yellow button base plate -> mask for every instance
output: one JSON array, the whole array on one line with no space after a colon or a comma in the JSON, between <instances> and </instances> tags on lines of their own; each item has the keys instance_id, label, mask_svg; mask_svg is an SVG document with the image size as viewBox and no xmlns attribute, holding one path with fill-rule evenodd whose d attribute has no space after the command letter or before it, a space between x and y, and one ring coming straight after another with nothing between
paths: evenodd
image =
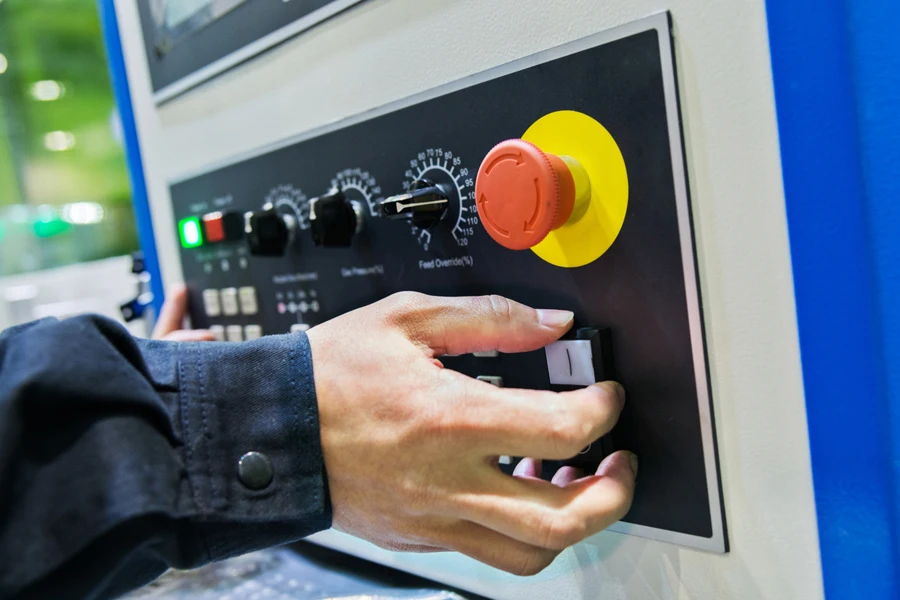
<instances>
[{"instance_id":1,"label":"yellow button base plate","mask_svg":"<svg viewBox=\"0 0 900 600\"><path fill-rule=\"evenodd\" d=\"M574 111L559 111L545 115L528 128L522 137L547 153L569 156L577 160L588 174L591 185L590 202L583 216L575 222L567 223L551 233L532 249L540 258L556 266L571 268L587 265L602 256L612 245L622 228L628 206L628 178L624 159L612 135L598 122L585 114Z\"/></svg>"}]
</instances>

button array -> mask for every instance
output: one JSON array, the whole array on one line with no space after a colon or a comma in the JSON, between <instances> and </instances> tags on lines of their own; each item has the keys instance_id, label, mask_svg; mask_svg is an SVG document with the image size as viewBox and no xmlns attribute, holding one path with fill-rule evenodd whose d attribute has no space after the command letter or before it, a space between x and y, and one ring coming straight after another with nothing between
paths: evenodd
<instances>
[{"instance_id":1,"label":"button array","mask_svg":"<svg viewBox=\"0 0 900 600\"><path fill-rule=\"evenodd\" d=\"M305 314L310 311L315 312L319 312L321 306L318 300L312 300L311 302L303 301L298 302L292 301L286 303L282 301L277 303L277 309L280 314L284 314L288 312L294 314L299 312L300 313Z\"/></svg>"},{"instance_id":2,"label":"button array","mask_svg":"<svg viewBox=\"0 0 900 600\"><path fill-rule=\"evenodd\" d=\"M239 288L231 287L220 289L205 289L202 293L204 309L208 317L246 315L255 315L259 313L258 298L256 288L252 286L244 286ZM242 325L217 325L208 327L218 341L224 341L235 342L255 340L263 337L262 327L258 324ZM317 312L320 308L318 300L304 301L294 305L294 311L306 312L310 310ZM290 327L290 333L305 332L310 328L310 324L298 323ZM279 312L286 312L281 310L282 304L279 304Z\"/></svg>"},{"instance_id":3,"label":"button array","mask_svg":"<svg viewBox=\"0 0 900 600\"><path fill-rule=\"evenodd\" d=\"M239 314L248 315L256 315L259 311L256 288L252 286L245 286L240 288L230 287L219 290L213 289L203 290L202 296L205 313L208 317L227 316L234 316Z\"/></svg>"}]
</instances>

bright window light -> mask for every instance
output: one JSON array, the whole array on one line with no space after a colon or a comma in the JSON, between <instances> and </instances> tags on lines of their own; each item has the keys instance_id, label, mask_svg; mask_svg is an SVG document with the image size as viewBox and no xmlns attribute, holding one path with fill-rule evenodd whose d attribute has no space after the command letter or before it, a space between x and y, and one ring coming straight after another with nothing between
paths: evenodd
<instances>
[{"instance_id":1,"label":"bright window light","mask_svg":"<svg viewBox=\"0 0 900 600\"><path fill-rule=\"evenodd\" d=\"M54 101L59 99L65 95L65 89L64 85L57 81L53 80L43 80L35 82L31 86L30 93L35 100L44 102L49 101Z\"/></svg>"},{"instance_id":2,"label":"bright window light","mask_svg":"<svg viewBox=\"0 0 900 600\"><path fill-rule=\"evenodd\" d=\"M61 211L62 219L70 224L83 225L95 224L102 221L104 217L104 210L102 206L95 202L76 202L63 205Z\"/></svg>"},{"instance_id":3,"label":"bright window light","mask_svg":"<svg viewBox=\"0 0 900 600\"><path fill-rule=\"evenodd\" d=\"M49 132L44 135L44 145L48 150L56 152L71 150L75 145L76 141L73 133L66 131L52 131L54 132Z\"/></svg>"}]
</instances>

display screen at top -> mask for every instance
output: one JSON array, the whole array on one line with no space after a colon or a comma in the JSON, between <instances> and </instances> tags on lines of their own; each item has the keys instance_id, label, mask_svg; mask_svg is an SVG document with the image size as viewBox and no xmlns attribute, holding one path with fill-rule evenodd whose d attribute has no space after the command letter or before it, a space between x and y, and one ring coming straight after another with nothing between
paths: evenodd
<instances>
[{"instance_id":1,"label":"display screen at top","mask_svg":"<svg viewBox=\"0 0 900 600\"><path fill-rule=\"evenodd\" d=\"M159 42L165 40L169 45L177 43L181 39L217 20L236 7L250 0L150 0L150 11L154 28Z\"/></svg>"},{"instance_id":2,"label":"display screen at top","mask_svg":"<svg viewBox=\"0 0 900 600\"><path fill-rule=\"evenodd\" d=\"M165 101L189 89L247 59L337 14L363 0L139 0L138 7L151 81L157 102Z\"/></svg>"}]
</instances>

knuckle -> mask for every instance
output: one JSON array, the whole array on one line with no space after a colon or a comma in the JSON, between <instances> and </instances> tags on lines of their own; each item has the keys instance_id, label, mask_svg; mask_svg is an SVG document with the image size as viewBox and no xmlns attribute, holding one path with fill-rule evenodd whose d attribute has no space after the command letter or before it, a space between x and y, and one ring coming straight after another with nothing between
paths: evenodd
<instances>
[{"instance_id":1,"label":"knuckle","mask_svg":"<svg viewBox=\"0 0 900 600\"><path fill-rule=\"evenodd\" d=\"M581 396L574 404L575 410L578 414L579 421L584 423L588 430L595 430L599 427L612 427L617 419L620 411L615 409L613 404L602 400L598 401L597 397Z\"/></svg>"},{"instance_id":2,"label":"knuckle","mask_svg":"<svg viewBox=\"0 0 900 600\"><path fill-rule=\"evenodd\" d=\"M539 539L541 547L560 551L580 541L586 537L587 527L583 519L566 512L555 512L547 515L543 520L539 528Z\"/></svg>"},{"instance_id":3,"label":"knuckle","mask_svg":"<svg viewBox=\"0 0 900 600\"><path fill-rule=\"evenodd\" d=\"M416 514L423 505L427 505L427 492L419 482L409 477L402 477L397 484L397 494L399 498L402 498L408 512Z\"/></svg>"},{"instance_id":4,"label":"knuckle","mask_svg":"<svg viewBox=\"0 0 900 600\"><path fill-rule=\"evenodd\" d=\"M410 291L403 291L395 293L383 300L382 321L386 326L400 330L409 338L418 338L426 327L428 307L432 297L422 293Z\"/></svg>"},{"instance_id":5,"label":"knuckle","mask_svg":"<svg viewBox=\"0 0 900 600\"><path fill-rule=\"evenodd\" d=\"M512 316L512 306L510 300L500 295L493 294L484 297L484 301L490 310L496 320L505 321L511 320Z\"/></svg>"},{"instance_id":6,"label":"knuckle","mask_svg":"<svg viewBox=\"0 0 900 600\"><path fill-rule=\"evenodd\" d=\"M428 296L419 292L409 291L400 291L389 296L383 301L388 318L396 318L407 314L413 312L427 302Z\"/></svg>"},{"instance_id":7,"label":"knuckle","mask_svg":"<svg viewBox=\"0 0 900 600\"><path fill-rule=\"evenodd\" d=\"M568 412L562 415L558 415L550 421L548 434L551 441L563 456L570 456L578 453L586 444L591 442L590 435L591 428L589 423L583 422L579 417Z\"/></svg>"}]
</instances>

